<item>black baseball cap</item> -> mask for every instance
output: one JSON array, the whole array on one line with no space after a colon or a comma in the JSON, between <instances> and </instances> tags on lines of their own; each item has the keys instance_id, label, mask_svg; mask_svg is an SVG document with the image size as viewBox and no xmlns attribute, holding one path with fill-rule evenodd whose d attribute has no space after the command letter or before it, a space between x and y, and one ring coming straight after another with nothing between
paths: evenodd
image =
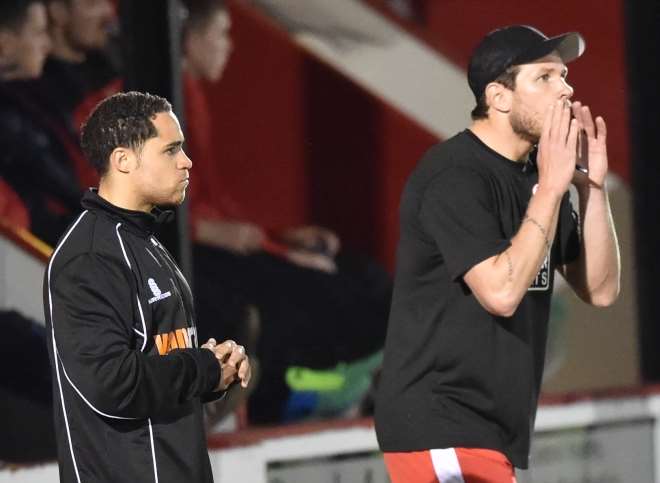
<instances>
[{"instance_id":1,"label":"black baseball cap","mask_svg":"<svg viewBox=\"0 0 660 483\"><path fill-rule=\"evenodd\" d=\"M566 33L550 38L535 28L527 25L512 25L495 30L486 35L476 48L471 56L468 68L468 83L477 100L481 97L487 85L494 80L512 66L528 63L545 56L553 51L557 51L563 62L567 63L579 57L585 51L585 41L581 34L574 32Z\"/></svg>"}]
</instances>

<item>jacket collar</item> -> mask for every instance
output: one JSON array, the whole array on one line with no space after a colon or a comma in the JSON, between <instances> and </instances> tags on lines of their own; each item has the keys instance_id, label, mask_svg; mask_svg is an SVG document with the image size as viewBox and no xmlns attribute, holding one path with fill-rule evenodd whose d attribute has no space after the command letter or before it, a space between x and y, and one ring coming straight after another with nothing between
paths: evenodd
<instances>
[{"instance_id":1,"label":"jacket collar","mask_svg":"<svg viewBox=\"0 0 660 483\"><path fill-rule=\"evenodd\" d=\"M154 208L151 213L124 209L116 206L99 196L97 188L91 188L85 192L81 201L83 208L90 210L103 212L112 218L124 224L126 228L140 235L147 236L153 233L158 226L164 223L171 221L174 217L174 212L170 210L162 210L158 208Z\"/></svg>"}]
</instances>

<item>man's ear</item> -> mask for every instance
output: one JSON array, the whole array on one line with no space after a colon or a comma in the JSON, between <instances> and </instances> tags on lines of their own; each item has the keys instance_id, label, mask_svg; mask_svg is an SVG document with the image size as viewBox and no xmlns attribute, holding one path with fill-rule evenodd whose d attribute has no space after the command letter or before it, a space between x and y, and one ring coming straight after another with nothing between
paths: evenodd
<instances>
[{"instance_id":1,"label":"man's ear","mask_svg":"<svg viewBox=\"0 0 660 483\"><path fill-rule=\"evenodd\" d=\"M109 156L110 169L118 171L127 174L134 170L137 166L137 159L134 152L132 150L122 147L116 147Z\"/></svg>"},{"instance_id":2,"label":"man's ear","mask_svg":"<svg viewBox=\"0 0 660 483\"><path fill-rule=\"evenodd\" d=\"M495 110L496 112L507 113L511 110L511 106L513 97L513 92L500 83L492 82L487 85L485 92L487 105Z\"/></svg>"}]
</instances>

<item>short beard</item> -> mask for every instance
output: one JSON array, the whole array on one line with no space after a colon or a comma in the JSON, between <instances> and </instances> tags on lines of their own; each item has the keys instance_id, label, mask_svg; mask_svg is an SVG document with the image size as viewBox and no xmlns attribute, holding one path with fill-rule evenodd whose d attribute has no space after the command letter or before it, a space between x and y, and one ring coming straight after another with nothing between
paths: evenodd
<instances>
[{"instance_id":1,"label":"short beard","mask_svg":"<svg viewBox=\"0 0 660 483\"><path fill-rule=\"evenodd\" d=\"M538 144L540 137L540 130L532 118L516 110L513 109L509 117L509 121L512 129L515 134L522 139L534 145Z\"/></svg>"}]
</instances>

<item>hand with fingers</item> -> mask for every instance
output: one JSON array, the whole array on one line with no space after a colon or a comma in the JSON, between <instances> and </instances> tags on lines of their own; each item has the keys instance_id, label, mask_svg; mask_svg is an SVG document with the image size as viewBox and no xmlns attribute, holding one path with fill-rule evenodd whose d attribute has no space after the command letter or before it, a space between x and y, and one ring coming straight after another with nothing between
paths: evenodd
<instances>
[{"instance_id":1,"label":"hand with fingers","mask_svg":"<svg viewBox=\"0 0 660 483\"><path fill-rule=\"evenodd\" d=\"M334 257L339 252L341 245L339 237L332 231L326 228L315 226L303 226L284 230L281 234L283 241L293 248L321 254L325 255L329 257Z\"/></svg>"},{"instance_id":2,"label":"hand with fingers","mask_svg":"<svg viewBox=\"0 0 660 483\"><path fill-rule=\"evenodd\" d=\"M337 266L333 258L323 254L300 250L292 249L287 252L286 257L289 261L299 266L332 274L337 272Z\"/></svg>"},{"instance_id":3,"label":"hand with fingers","mask_svg":"<svg viewBox=\"0 0 660 483\"><path fill-rule=\"evenodd\" d=\"M208 245L225 249L241 255L251 254L261 250L266 235L263 229L257 225L245 222L206 219L202 218L197 225L196 230L196 237L202 242Z\"/></svg>"},{"instance_id":4,"label":"hand with fingers","mask_svg":"<svg viewBox=\"0 0 660 483\"><path fill-rule=\"evenodd\" d=\"M546 113L541 136L538 147L537 165L539 172L539 189L543 188L562 195L567 191L575 172L577 153L577 141L579 129L579 123L577 119L571 119L571 110L569 104L564 100L560 100L551 105Z\"/></svg>"},{"instance_id":5,"label":"hand with fingers","mask_svg":"<svg viewBox=\"0 0 660 483\"><path fill-rule=\"evenodd\" d=\"M578 158L576 162L588 170L588 176L579 173L573 178L573 182L576 186L591 184L599 187L603 187L608 170L608 161L606 143L607 130L605 121L601 116L597 116L594 120L590 111L589 107L578 102L573 102L571 107L573 115L578 122L580 128L577 152Z\"/></svg>"},{"instance_id":6,"label":"hand with fingers","mask_svg":"<svg viewBox=\"0 0 660 483\"><path fill-rule=\"evenodd\" d=\"M221 377L218 385L215 391L222 391L226 390L235 382L239 381L243 388L247 387L251 378L251 368L249 359L243 346L238 344L232 340L227 340L219 344L216 343L215 339L211 338L201 347L213 352L221 368Z\"/></svg>"}]
</instances>

